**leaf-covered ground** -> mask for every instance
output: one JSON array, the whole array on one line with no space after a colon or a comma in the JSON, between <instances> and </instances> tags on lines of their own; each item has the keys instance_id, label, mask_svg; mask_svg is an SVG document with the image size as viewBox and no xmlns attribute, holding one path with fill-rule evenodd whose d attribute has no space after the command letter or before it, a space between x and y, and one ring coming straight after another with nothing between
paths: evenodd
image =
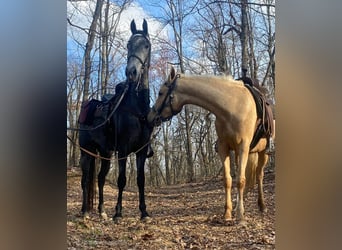
<instances>
[{"instance_id":1,"label":"leaf-covered ground","mask_svg":"<svg viewBox=\"0 0 342 250\"><path fill-rule=\"evenodd\" d=\"M146 203L148 211L153 219L148 222L141 222L138 206L138 193L136 189L126 189L123 198L123 218L120 223L114 223L112 219L117 196L117 188L107 183L104 192L105 205L108 219L104 220L94 211L86 221L80 214L81 202L81 193L80 180L81 172L77 169L68 170L67 189L67 241L68 249L275 249L275 183L274 172L266 169L264 184L264 188L267 210L263 215L259 211L257 205L257 192L256 188L245 197L245 215L247 219L247 226L242 226L235 222L227 224L222 220L224 201L223 195L224 191L221 179L208 180L198 183L177 185L160 188L146 188ZM233 197L237 196L234 189Z\"/></svg>"}]
</instances>

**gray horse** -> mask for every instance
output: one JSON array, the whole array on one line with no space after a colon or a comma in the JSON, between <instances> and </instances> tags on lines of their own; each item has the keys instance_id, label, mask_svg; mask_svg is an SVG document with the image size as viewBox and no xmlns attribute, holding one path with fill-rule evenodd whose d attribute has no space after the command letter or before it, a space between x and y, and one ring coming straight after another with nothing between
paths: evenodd
<instances>
[{"instance_id":1,"label":"gray horse","mask_svg":"<svg viewBox=\"0 0 342 250\"><path fill-rule=\"evenodd\" d=\"M132 34L127 44L128 54L126 72L126 81L117 85L115 95L104 102L95 101L96 106L90 120L90 124L80 123L79 143L83 150L81 150L81 157L82 179L81 184L83 192L83 197L82 210L83 216L87 216L92 207L93 201L93 183L95 164L95 158L93 154L99 153L101 157L101 167L98 177L99 203L98 210L102 217L107 217L104 209L103 190L105 179L110 167L110 163L109 159L114 151L118 151L119 174L117 183L119 190L116 208L116 212L112 219L116 220L122 218L122 196L124 188L126 184L126 164L127 158L130 153L136 153L137 179L137 183L139 190L139 208L141 212L141 219L149 218L146 208L144 191L145 181L144 168L146 157L153 155L152 151L148 153L150 137L153 128L148 125L146 117L150 109L149 102L149 89L148 74L150 63L151 45L149 37L147 23L145 19L143 22L143 30L137 30L134 20L131 23L131 30Z\"/></svg>"}]
</instances>

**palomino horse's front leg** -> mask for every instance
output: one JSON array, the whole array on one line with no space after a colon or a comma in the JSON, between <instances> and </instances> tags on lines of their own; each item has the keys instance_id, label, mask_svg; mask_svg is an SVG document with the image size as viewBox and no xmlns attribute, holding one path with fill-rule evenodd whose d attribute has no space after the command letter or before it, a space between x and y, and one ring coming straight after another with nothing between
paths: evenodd
<instances>
[{"instance_id":1,"label":"palomino horse's front leg","mask_svg":"<svg viewBox=\"0 0 342 250\"><path fill-rule=\"evenodd\" d=\"M218 153L221 159L223 165L224 173L224 179L225 199L225 209L224 218L227 222L228 221L232 220L232 201L231 197L232 179L230 172L230 163L229 150L228 146L224 143L218 141Z\"/></svg>"},{"instance_id":2,"label":"palomino horse's front leg","mask_svg":"<svg viewBox=\"0 0 342 250\"><path fill-rule=\"evenodd\" d=\"M265 212L266 210L266 206L264 201L263 184L264 172L264 168L267 162L269 157L268 156L265 152L265 150L259 153L258 161L258 165L256 171L257 176L258 192L258 205L259 209L261 212Z\"/></svg>"},{"instance_id":3,"label":"palomino horse's front leg","mask_svg":"<svg viewBox=\"0 0 342 250\"><path fill-rule=\"evenodd\" d=\"M141 219L144 220L149 218L149 215L146 210L145 197L144 191L145 183L144 164L145 164L147 149L147 147L145 147L144 152L140 152L136 155L137 175L137 183L139 191L139 208L141 212Z\"/></svg>"},{"instance_id":4,"label":"palomino horse's front leg","mask_svg":"<svg viewBox=\"0 0 342 250\"><path fill-rule=\"evenodd\" d=\"M244 222L244 208L243 199L244 191L246 183L246 179L245 175L248 158L249 150L249 144L246 144L242 143L240 147L238 159L238 164L237 185L238 192L237 209L237 218L240 222Z\"/></svg>"}]
</instances>

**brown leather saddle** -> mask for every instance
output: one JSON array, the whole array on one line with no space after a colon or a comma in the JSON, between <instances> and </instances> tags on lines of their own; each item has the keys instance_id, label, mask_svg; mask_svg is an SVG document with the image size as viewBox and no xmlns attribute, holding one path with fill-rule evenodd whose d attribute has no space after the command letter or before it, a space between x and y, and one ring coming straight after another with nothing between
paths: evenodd
<instances>
[{"instance_id":1,"label":"brown leather saddle","mask_svg":"<svg viewBox=\"0 0 342 250\"><path fill-rule=\"evenodd\" d=\"M104 120L106 119L111 108L111 100L113 99L114 95L110 94L107 94L102 97L102 100L93 99L87 100L82 103L81 109L78 122L81 124L84 124L89 126L94 125L95 118L96 119L100 120Z\"/></svg>"},{"instance_id":2,"label":"brown leather saddle","mask_svg":"<svg viewBox=\"0 0 342 250\"><path fill-rule=\"evenodd\" d=\"M244 82L245 86L251 93L254 99L256 104L257 114L258 119L257 122L257 127L254 134L252 141L250 145L250 149L254 148L257 144L261 138L266 138L271 137L274 133L273 114L270 102L267 101L265 95L261 92L259 88L256 87L252 78L244 77L240 79Z\"/></svg>"}]
</instances>

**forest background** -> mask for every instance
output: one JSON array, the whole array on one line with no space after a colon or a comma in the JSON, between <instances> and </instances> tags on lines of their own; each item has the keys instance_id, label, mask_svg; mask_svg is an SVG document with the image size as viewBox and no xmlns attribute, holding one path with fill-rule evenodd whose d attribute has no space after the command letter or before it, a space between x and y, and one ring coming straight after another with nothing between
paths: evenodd
<instances>
[{"instance_id":1,"label":"forest background","mask_svg":"<svg viewBox=\"0 0 342 250\"><path fill-rule=\"evenodd\" d=\"M196 0L187 1L181 0L144 1L120 0L91 0L89 1L68 1L67 8L67 127L76 127L82 101L91 98L101 99L102 94L114 93L115 85L125 79L124 72L127 54L126 44L130 35L130 23L133 18L141 30L143 18L147 20L152 45L150 75L150 98L153 105L159 88L172 65L180 72L188 74L232 75L235 79L241 77L242 68L246 68L249 76L259 80L260 85L267 89L267 98L275 105L275 0L237 1L228 0L220 1ZM208 111L188 104L181 113L169 122L162 124L160 128L155 128L152 143L155 155L146 161L146 185L157 186L199 181L204 179L221 175L223 170L215 149L216 135L214 124L215 116ZM79 148L68 140L67 151L68 167L79 166ZM136 178L134 154L129 157L127 180L128 186L134 186ZM117 178L117 161L113 158L108 180L115 183ZM68 136L76 143L78 135L77 131L68 131ZM269 164L274 168L274 160L272 156Z\"/></svg>"}]
</instances>

